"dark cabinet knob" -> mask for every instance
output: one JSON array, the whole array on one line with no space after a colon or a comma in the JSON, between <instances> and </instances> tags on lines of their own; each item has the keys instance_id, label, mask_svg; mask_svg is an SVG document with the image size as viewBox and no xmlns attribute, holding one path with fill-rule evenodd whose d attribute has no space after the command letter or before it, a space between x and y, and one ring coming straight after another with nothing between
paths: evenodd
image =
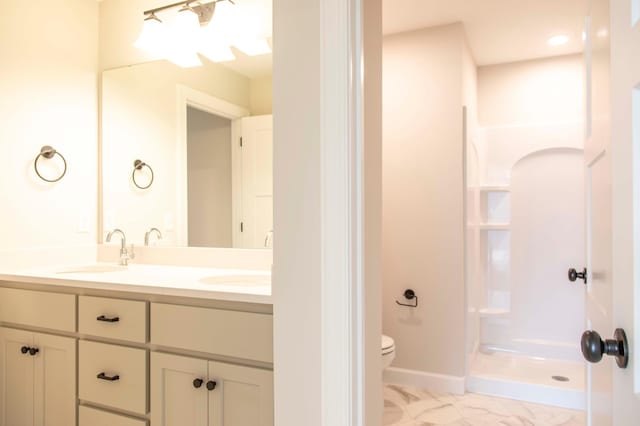
<instances>
[{"instance_id":1,"label":"dark cabinet knob","mask_svg":"<svg viewBox=\"0 0 640 426\"><path fill-rule=\"evenodd\" d=\"M29 353L31 356L35 356L39 351L39 349L37 348L31 348L29 349Z\"/></svg>"},{"instance_id":2,"label":"dark cabinet knob","mask_svg":"<svg viewBox=\"0 0 640 426\"><path fill-rule=\"evenodd\" d=\"M582 272L577 272L576 268L572 268L568 270L568 277L569 281L574 282L578 279L584 280L584 284L587 284L587 269L583 268Z\"/></svg>"},{"instance_id":3,"label":"dark cabinet knob","mask_svg":"<svg viewBox=\"0 0 640 426\"><path fill-rule=\"evenodd\" d=\"M203 383L203 380L199 378L197 378L193 380L193 387L197 389L201 387Z\"/></svg>"},{"instance_id":4,"label":"dark cabinet knob","mask_svg":"<svg viewBox=\"0 0 640 426\"><path fill-rule=\"evenodd\" d=\"M216 388L217 384L215 381L208 381L206 385L206 386L209 391L213 391Z\"/></svg>"},{"instance_id":5,"label":"dark cabinet knob","mask_svg":"<svg viewBox=\"0 0 640 426\"><path fill-rule=\"evenodd\" d=\"M23 354L27 354L31 348L27 347L28 346L25 346L21 347L21 353Z\"/></svg>"},{"instance_id":6,"label":"dark cabinet knob","mask_svg":"<svg viewBox=\"0 0 640 426\"><path fill-rule=\"evenodd\" d=\"M591 363L596 363L601 361L604 355L615 356L618 367L623 368L627 367L629 358L628 351L628 345L626 335L623 329L616 329L613 339L608 339L603 341L600 335L596 331L590 330L584 332L581 339L581 348L584 358Z\"/></svg>"}]
</instances>

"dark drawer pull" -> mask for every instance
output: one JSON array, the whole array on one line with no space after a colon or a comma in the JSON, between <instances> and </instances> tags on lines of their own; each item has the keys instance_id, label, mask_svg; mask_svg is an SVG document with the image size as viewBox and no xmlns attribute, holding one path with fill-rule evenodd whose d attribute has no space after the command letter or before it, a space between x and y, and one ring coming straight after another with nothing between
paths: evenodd
<instances>
[{"instance_id":1,"label":"dark drawer pull","mask_svg":"<svg viewBox=\"0 0 640 426\"><path fill-rule=\"evenodd\" d=\"M114 382L112 381L117 381L120 379L120 375L108 376L103 372L101 372L101 373L97 375L97 378L101 380L109 381Z\"/></svg>"},{"instance_id":2,"label":"dark drawer pull","mask_svg":"<svg viewBox=\"0 0 640 426\"><path fill-rule=\"evenodd\" d=\"M99 321L111 323L119 322L120 318L118 317L109 318L104 315L100 315L102 316L96 317L97 321Z\"/></svg>"}]
</instances>

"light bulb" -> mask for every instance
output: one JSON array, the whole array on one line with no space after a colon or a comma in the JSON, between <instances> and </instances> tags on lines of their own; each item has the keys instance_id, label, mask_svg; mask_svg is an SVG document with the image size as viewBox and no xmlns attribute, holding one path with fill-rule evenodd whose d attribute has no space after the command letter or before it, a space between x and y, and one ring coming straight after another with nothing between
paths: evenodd
<instances>
[{"instance_id":1,"label":"light bulb","mask_svg":"<svg viewBox=\"0 0 640 426\"><path fill-rule=\"evenodd\" d=\"M173 37L179 41L177 42L191 43L195 42L200 30L200 24L198 16L189 6L185 6L177 14L173 27Z\"/></svg>"},{"instance_id":2,"label":"light bulb","mask_svg":"<svg viewBox=\"0 0 640 426\"><path fill-rule=\"evenodd\" d=\"M166 29L163 23L153 14L152 14L144 20L142 31L138 38L134 44L136 48L153 53L159 53L165 44L166 38Z\"/></svg>"},{"instance_id":3,"label":"light bulb","mask_svg":"<svg viewBox=\"0 0 640 426\"><path fill-rule=\"evenodd\" d=\"M213 62L226 62L235 60L236 58L229 46L223 44L213 43L209 43L206 45L202 44L204 45L200 48L199 52L207 58Z\"/></svg>"},{"instance_id":4,"label":"light bulb","mask_svg":"<svg viewBox=\"0 0 640 426\"><path fill-rule=\"evenodd\" d=\"M240 21L237 6L228 1L220 1L216 2L215 11L205 31L205 37L212 42L219 44L229 45L236 39L240 26Z\"/></svg>"}]
</instances>

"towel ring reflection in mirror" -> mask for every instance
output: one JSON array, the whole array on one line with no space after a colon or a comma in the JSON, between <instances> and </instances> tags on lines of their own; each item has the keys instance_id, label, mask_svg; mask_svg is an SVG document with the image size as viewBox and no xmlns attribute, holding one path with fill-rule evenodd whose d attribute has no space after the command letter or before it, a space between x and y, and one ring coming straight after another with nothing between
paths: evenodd
<instances>
[{"instance_id":1,"label":"towel ring reflection in mirror","mask_svg":"<svg viewBox=\"0 0 640 426\"><path fill-rule=\"evenodd\" d=\"M134 161L134 168L132 174L132 180L135 186L140 189L145 190L151 187L154 181L154 174L153 170L149 165L138 159ZM141 170L146 167L150 173L150 179L147 185L141 185L137 182L136 177L136 172L142 171Z\"/></svg>"},{"instance_id":2,"label":"towel ring reflection in mirror","mask_svg":"<svg viewBox=\"0 0 640 426\"><path fill-rule=\"evenodd\" d=\"M50 146L43 146L40 152L35 159L34 166L35 172L39 178L46 182L53 183L60 181L65 175L67 171L67 163L65 157L52 147ZM60 157L63 163L64 167L62 172L57 178L53 179L49 179L43 176L40 172L38 168L38 163L41 157L47 159L51 159L56 155Z\"/></svg>"}]
</instances>

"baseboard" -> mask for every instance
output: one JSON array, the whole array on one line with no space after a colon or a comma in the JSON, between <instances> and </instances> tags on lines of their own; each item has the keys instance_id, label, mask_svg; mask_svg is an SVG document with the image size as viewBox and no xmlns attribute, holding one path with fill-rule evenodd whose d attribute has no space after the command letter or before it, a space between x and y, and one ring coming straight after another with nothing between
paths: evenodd
<instances>
[{"instance_id":1,"label":"baseboard","mask_svg":"<svg viewBox=\"0 0 640 426\"><path fill-rule=\"evenodd\" d=\"M391 367L384 370L383 379L385 383L395 384L414 387L435 392L443 392L461 395L465 394L465 377L452 376L399 368Z\"/></svg>"}]
</instances>

